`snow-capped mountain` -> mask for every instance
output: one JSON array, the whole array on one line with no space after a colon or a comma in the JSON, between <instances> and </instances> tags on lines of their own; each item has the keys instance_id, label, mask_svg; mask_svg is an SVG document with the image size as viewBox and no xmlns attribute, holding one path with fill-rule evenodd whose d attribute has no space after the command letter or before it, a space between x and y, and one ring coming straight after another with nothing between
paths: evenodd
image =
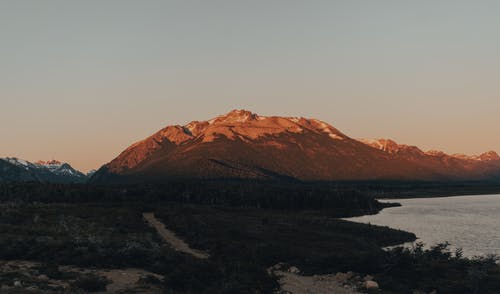
<instances>
[{"instance_id":1,"label":"snow-capped mountain","mask_svg":"<svg viewBox=\"0 0 500 294\"><path fill-rule=\"evenodd\" d=\"M87 178L89 178L93 176L96 172L98 170L93 169L89 171L86 173Z\"/></svg>"},{"instance_id":2,"label":"snow-capped mountain","mask_svg":"<svg viewBox=\"0 0 500 294\"><path fill-rule=\"evenodd\" d=\"M53 160L49 161L38 161L36 164L40 166L44 167L48 169L53 173L59 176L68 177L86 177L86 175L79 171L71 167L69 164L60 162L56 160Z\"/></svg>"},{"instance_id":3,"label":"snow-capped mountain","mask_svg":"<svg viewBox=\"0 0 500 294\"><path fill-rule=\"evenodd\" d=\"M464 160L483 161L485 162L490 161L500 161L500 156L494 151L490 151L477 155L455 154L450 155L443 152L442 151L432 150L425 152L415 146L411 146L397 143L390 139L359 139L359 141L364 143L375 148L386 152L390 154L410 155L411 154L415 156L425 156L425 155L437 157L451 157L460 159Z\"/></svg>"},{"instance_id":4,"label":"snow-capped mountain","mask_svg":"<svg viewBox=\"0 0 500 294\"><path fill-rule=\"evenodd\" d=\"M72 168L69 164L60 162L55 160L47 161L39 161L35 163L20 159L11 157L6 158L0 158L0 180L9 181L35 181L61 183L81 183L87 181L88 177L79 171Z\"/></svg>"},{"instance_id":5,"label":"snow-capped mountain","mask_svg":"<svg viewBox=\"0 0 500 294\"><path fill-rule=\"evenodd\" d=\"M485 161L498 161L500 160L500 156L494 151L489 151L479 155L475 155L455 154L451 155L451 156L464 159L466 160Z\"/></svg>"},{"instance_id":6,"label":"snow-capped mountain","mask_svg":"<svg viewBox=\"0 0 500 294\"><path fill-rule=\"evenodd\" d=\"M194 121L185 125L168 126L149 137L132 145L93 175L91 183L161 181L173 179L292 179L305 181L358 180L425 180L484 179L494 177L500 174L500 160L495 160L495 154L488 153L489 160L468 160L444 154L424 152L415 146L402 145L390 140L355 140L323 121L296 117L261 116L245 110L235 110L207 121Z\"/></svg>"},{"instance_id":7,"label":"snow-capped mountain","mask_svg":"<svg viewBox=\"0 0 500 294\"><path fill-rule=\"evenodd\" d=\"M447 173L451 175L450 179L458 178L465 179L486 179L497 178L500 173L500 158L495 151L489 151L479 155L449 154L436 150L430 150L425 152L415 146L399 144L392 140L388 139L360 139L360 141L370 146L387 153L397 158L401 158L411 161L420 167L426 167L443 174Z\"/></svg>"}]
</instances>

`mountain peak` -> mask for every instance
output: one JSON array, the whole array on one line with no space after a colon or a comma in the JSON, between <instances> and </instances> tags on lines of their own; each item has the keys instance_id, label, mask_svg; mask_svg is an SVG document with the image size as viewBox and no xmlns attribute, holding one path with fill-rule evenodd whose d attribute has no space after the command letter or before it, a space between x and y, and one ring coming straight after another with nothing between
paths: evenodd
<instances>
[{"instance_id":1,"label":"mountain peak","mask_svg":"<svg viewBox=\"0 0 500 294\"><path fill-rule=\"evenodd\" d=\"M399 146L396 142L390 139L381 138L377 138L375 139L359 139L359 141L380 150L389 152L390 153L398 146Z\"/></svg>"},{"instance_id":2,"label":"mountain peak","mask_svg":"<svg viewBox=\"0 0 500 294\"><path fill-rule=\"evenodd\" d=\"M446 156L448 155L444 152L439 150L429 150L425 152L425 154L436 157L441 157Z\"/></svg>"},{"instance_id":3,"label":"mountain peak","mask_svg":"<svg viewBox=\"0 0 500 294\"><path fill-rule=\"evenodd\" d=\"M425 153L417 147L403 144L399 144L393 140L380 138L381 139L360 139L359 141L379 150L392 154L408 155L415 156L420 156Z\"/></svg>"},{"instance_id":4,"label":"mountain peak","mask_svg":"<svg viewBox=\"0 0 500 294\"><path fill-rule=\"evenodd\" d=\"M10 163L11 164L21 167L25 168L26 169L30 167L31 163L25 160L17 158L18 157L7 157L5 158L0 158L1 159Z\"/></svg>"},{"instance_id":5,"label":"mountain peak","mask_svg":"<svg viewBox=\"0 0 500 294\"><path fill-rule=\"evenodd\" d=\"M40 160L36 162L37 164L42 165L62 165L62 162L53 159L53 160L46 161Z\"/></svg>"},{"instance_id":6,"label":"mountain peak","mask_svg":"<svg viewBox=\"0 0 500 294\"><path fill-rule=\"evenodd\" d=\"M489 151L478 155L473 155L457 154L453 154L452 157L453 157L466 160L483 161L500 161L500 156L494 151Z\"/></svg>"},{"instance_id":7,"label":"mountain peak","mask_svg":"<svg viewBox=\"0 0 500 294\"><path fill-rule=\"evenodd\" d=\"M42 161L41 160L34 163L17 158L0 158L0 161L4 161L23 170L24 174L22 177L17 177L13 174L7 175L3 175L14 180L25 181L36 181L62 183L78 183L85 182L88 178L83 174L73 168L68 164L56 160ZM0 174L0 179L3 177Z\"/></svg>"},{"instance_id":8,"label":"mountain peak","mask_svg":"<svg viewBox=\"0 0 500 294\"><path fill-rule=\"evenodd\" d=\"M478 156L479 159L483 161L496 161L500 160L500 156L494 151L488 151Z\"/></svg>"},{"instance_id":9,"label":"mountain peak","mask_svg":"<svg viewBox=\"0 0 500 294\"><path fill-rule=\"evenodd\" d=\"M400 144L391 139L355 140L344 134L326 122L311 118L275 116L261 116L245 109L236 109L206 121L193 121L185 125L168 126L149 137L131 146L93 175L93 182L134 180L141 181L160 181L172 178L192 178L215 179L233 178L242 179L291 179L320 181L327 180L371 180L375 179L400 180L484 179L494 175L499 162L485 163L484 160L500 160L498 154L491 152L484 153L481 160L462 160L440 152L424 152L416 146Z\"/></svg>"},{"instance_id":10,"label":"mountain peak","mask_svg":"<svg viewBox=\"0 0 500 294\"><path fill-rule=\"evenodd\" d=\"M235 109L224 115L220 116L219 116L213 120L209 121L212 123L218 123L222 122L231 123L231 122L235 123L239 123L246 122L250 120L254 120L260 117L256 114L250 111L242 109Z\"/></svg>"},{"instance_id":11,"label":"mountain peak","mask_svg":"<svg viewBox=\"0 0 500 294\"><path fill-rule=\"evenodd\" d=\"M124 151L112 162L108 166L113 172L121 172L135 167L160 150L182 146L191 146L225 140L250 144L278 144L272 141L281 136L287 137L299 135L319 136L324 139L337 141L349 138L332 126L320 120L294 117L268 116L261 116L245 109L236 109L207 121L193 121L185 125L168 126L149 137L132 145Z\"/></svg>"},{"instance_id":12,"label":"mountain peak","mask_svg":"<svg viewBox=\"0 0 500 294\"><path fill-rule=\"evenodd\" d=\"M244 116L249 117L247 116L252 116L256 115L256 114L248 110L242 109L234 109L232 110L225 115L230 116Z\"/></svg>"}]
</instances>

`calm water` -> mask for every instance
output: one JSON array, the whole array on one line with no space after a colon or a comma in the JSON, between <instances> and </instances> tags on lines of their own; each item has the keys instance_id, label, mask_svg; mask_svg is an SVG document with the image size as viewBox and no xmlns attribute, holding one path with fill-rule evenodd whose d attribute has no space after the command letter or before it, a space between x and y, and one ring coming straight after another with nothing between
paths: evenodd
<instances>
[{"instance_id":1,"label":"calm water","mask_svg":"<svg viewBox=\"0 0 500 294\"><path fill-rule=\"evenodd\" d=\"M389 201L402 203L402 207L398 207L385 209L377 215L365 216L347 219L352 221L375 224L405 230L415 233L420 240L429 246L441 242L448 241L455 247L461 247L464 251L464 255L469 256L489 254L495 254L500 255L500 195L480 195L478 196L465 196L438 198L427 198L392 200Z\"/></svg>"}]
</instances>

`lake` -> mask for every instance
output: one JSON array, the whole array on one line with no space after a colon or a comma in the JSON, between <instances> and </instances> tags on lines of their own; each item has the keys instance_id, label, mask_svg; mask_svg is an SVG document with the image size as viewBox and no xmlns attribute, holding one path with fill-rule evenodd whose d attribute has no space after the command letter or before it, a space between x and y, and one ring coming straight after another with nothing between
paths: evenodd
<instances>
[{"instance_id":1,"label":"lake","mask_svg":"<svg viewBox=\"0 0 500 294\"><path fill-rule=\"evenodd\" d=\"M492 254L500 255L500 195L478 195L474 196L465 196L434 198L424 198L379 200L390 202L399 202L403 206L384 209L378 214L346 219L351 221L374 224L409 231L415 233L421 242L430 245L446 241L450 242L453 248L462 248L465 256Z\"/></svg>"}]
</instances>

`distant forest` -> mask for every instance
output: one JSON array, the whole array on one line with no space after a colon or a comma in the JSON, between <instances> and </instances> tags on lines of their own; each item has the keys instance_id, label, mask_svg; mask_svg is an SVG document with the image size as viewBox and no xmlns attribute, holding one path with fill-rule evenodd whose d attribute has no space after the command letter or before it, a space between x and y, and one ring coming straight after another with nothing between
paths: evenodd
<instances>
[{"instance_id":1,"label":"distant forest","mask_svg":"<svg viewBox=\"0 0 500 294\"><path fill-rule=\"evenodd\" d=\"M427 197L500 193L500 184L489 182L390 182L386 181L358 182L311 182L307 183L292 181L208 181L184 181L168 182L161 184L142 184L114 186L101 186L85 184L23 183L0 182L0 201L15 201L52 203L63 202L68 203L91 202L136 202L140 205L146 205L159 202L172 202L190 204L199 204L253 208L296 210L320 210L328 212L331 216L340 217L345 217L376 213L385 207L398 205L378 202L376 198L389 198L393 199L409 197Z\"/></svg>"},{"instance_id":2,"label":"distant forest","mask_svg":"<svg viewBox=\"0 0 500 294\"><path fill-rule=\"evenodd\" d=\"M65 184L31 183L0 183L0 201L17 201L50 203L59 202L73 203L82 202L140 202L141 206L149 203L166 202L231 206L238 207L275 209L296 210L323 210L336 217L343 217L376 213L391 204L384 204L377 201L370 194L351 187L330 183L263 182L259 181L186 181L166 183L161 185L100 186L76 184L70 185Z\"/></svg>"}]
</instances>

